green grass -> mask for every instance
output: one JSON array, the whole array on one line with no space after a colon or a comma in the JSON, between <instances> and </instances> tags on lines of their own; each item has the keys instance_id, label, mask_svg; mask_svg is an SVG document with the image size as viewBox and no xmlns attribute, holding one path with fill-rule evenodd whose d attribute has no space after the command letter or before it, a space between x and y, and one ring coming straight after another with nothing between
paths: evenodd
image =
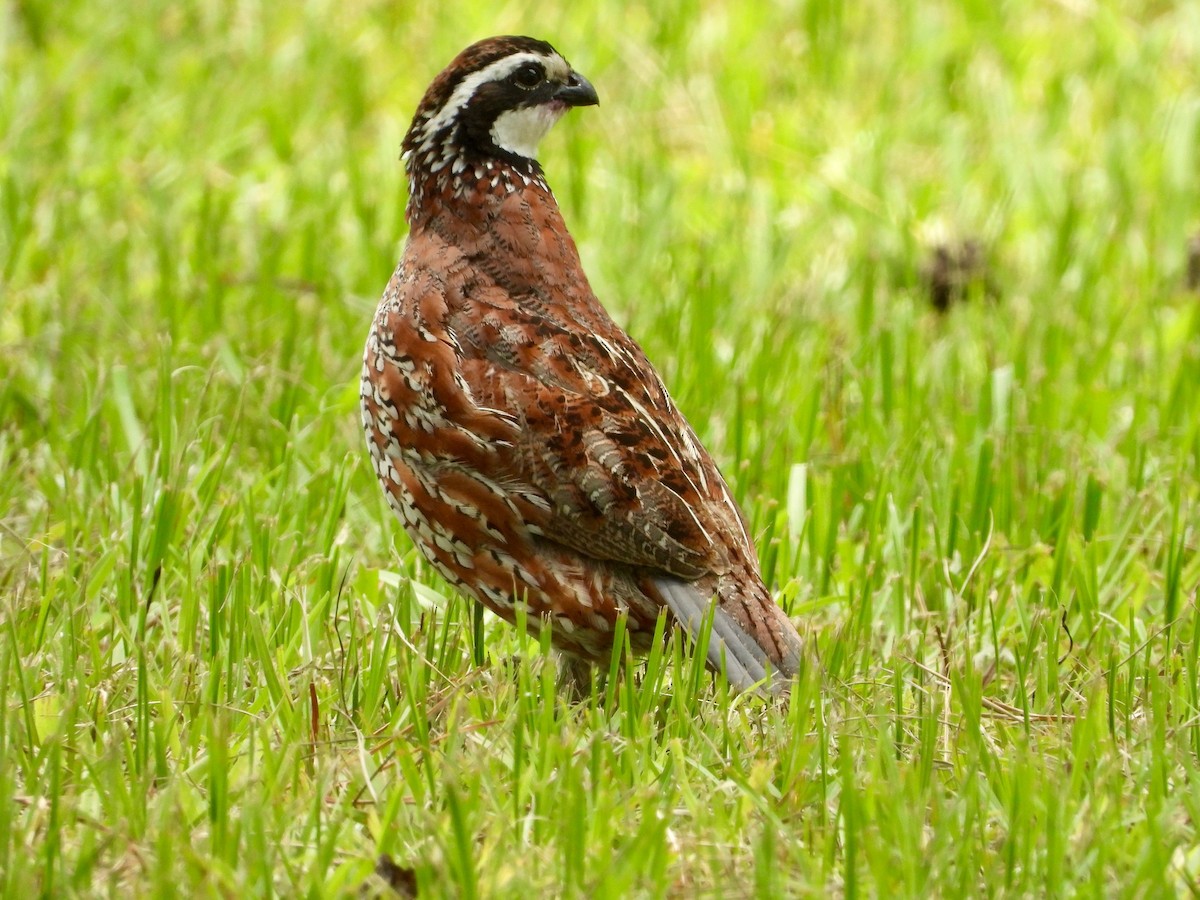
<instances>
[{"instance_id":1,"label":"green grass","mask_svg":"<svg viewBox=\"0 0 1200 900\"><path fill-rule=\"evenodd\" d=\"M1182 289L1185 241L1200 223L1200 7L1193 3L886 2L578 4L482 3L435 14L383 2L89 4L64 0L0 2L0 881L4 895L354 895L386 852L432 896L1193 895L1200 891L1200 556L1200 298ZM603 105L571 114L541 154L600 296L643 344L724 470L753 524L766 573L805 636L809 657L787 706L728 696L673 640L642 668L627 667L575 704L557 692L548 648L487 616L483 623L426 568L389 513L368 467L357 418L357 379L366 327L405 236L399 142L424 85L469 40L510 30L550 38L598 87ZM973 237L987 245L995 291L939 315L930 310L920 272L934 242Z\"/></svg>"}]
</instances>

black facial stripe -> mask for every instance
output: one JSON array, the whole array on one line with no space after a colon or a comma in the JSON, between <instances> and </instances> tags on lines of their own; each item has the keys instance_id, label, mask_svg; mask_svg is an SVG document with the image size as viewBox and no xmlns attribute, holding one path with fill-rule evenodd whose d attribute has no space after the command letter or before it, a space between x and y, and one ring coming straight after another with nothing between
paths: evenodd
<instances>
[{"instance_id":1,"label":"black facial stripe","mask_svg":"<svg viewBox=\"0 0 1200 900\"><path fill-rule=\"evenodd\" d=\"M473 149L488 155L504 154L503 150L495 145L491 134L492 128L497 118L509 111L536 106L553 100L558 84L544 80L535 89L528 90L517 87L509 78L486 83L479 88L457 117L459 124L459 139L467 149Z\"/></svg>"}]
</instances>

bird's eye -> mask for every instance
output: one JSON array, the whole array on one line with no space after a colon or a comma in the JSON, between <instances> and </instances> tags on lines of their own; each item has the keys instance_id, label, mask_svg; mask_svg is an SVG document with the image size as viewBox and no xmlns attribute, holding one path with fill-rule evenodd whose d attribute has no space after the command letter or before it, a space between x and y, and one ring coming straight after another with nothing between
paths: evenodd
<instances>
[{"instance_id":1,"label":"bird's eye","mask_svg":"<svg viewBox=\"0 0 1200 900\"><path fill-rule=\"evenodd\" d=\"M519 87L525 90L533 90L541 84L543 79L543 75L541 67L533 64L529 64L518 69L513 76L514 83Z\"/></svg>"}]
</instances>

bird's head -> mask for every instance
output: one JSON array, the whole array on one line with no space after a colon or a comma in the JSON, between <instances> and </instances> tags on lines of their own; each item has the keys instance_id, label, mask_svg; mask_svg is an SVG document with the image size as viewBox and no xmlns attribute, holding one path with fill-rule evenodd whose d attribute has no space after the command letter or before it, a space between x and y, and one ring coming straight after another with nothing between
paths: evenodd
<instances>
[{"instance_id":1,"label":"bird's head","mask_svg":"<svg viewBox=\"0 0 1200 900\"><path fill-rule=\"evenodd\" d=\"M538 143L569 108L599 103L595 88L546 42L523 36L503 36L485 39L466 48L435 78L423 97L402 146L410 177L421 174L457 176L463 169L499 162L534 175L537 171L536 155Z\"/></svg>"}]
</instances>

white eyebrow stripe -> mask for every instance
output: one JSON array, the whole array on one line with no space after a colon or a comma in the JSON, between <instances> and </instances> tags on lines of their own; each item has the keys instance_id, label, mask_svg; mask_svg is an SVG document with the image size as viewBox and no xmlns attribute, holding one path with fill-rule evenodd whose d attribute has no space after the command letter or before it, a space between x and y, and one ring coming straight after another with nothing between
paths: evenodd
<instances>
[{"instance_id":1,"label":"white eyebrow stripe","mask_svg":"<svg viewBox=\"0 0 1200 900\"><path fill-rule=\"evenodd\" d=\"M541 64L550 72L557 74L569 73L569 68L559 55L549 56L531 52L521 52L501 59L465 77L438 111L422 128L423 135L422 150L427 149L436 135L451 123L457 114L483 84L505 79L521 66L531 63Z\"/></svg>"}]
</instances>

